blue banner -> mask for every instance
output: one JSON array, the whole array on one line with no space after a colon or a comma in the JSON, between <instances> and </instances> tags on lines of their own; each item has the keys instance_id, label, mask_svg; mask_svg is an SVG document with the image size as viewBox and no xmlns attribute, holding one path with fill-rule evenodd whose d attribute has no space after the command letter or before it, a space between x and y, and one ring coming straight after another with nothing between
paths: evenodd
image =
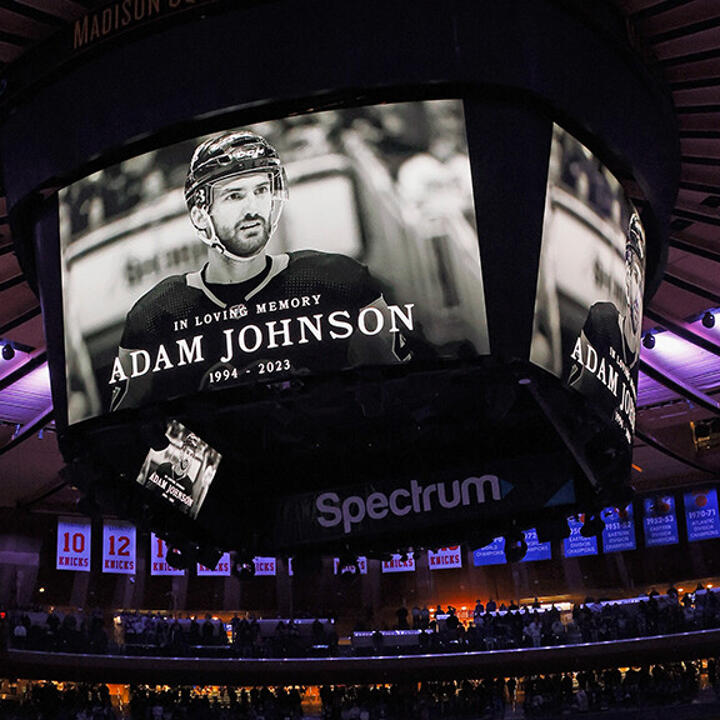
<instances>
[{"instance_id":1,"label":"blue banner","mask_svg":"<svg viewBox=\"0 0 720 720\"><path fill-rule=\"evenodd\" d=\"M505 545L504 537L497 537L490 543L482 548L478 549L473 552L473 562L475 567L490 565L504 564L506 561L504 549ZM527 545L527 551L522 562L530 562L551 559L552 555L551 546L550 542L539 543L536 529L529 529L522 531Z\"/></svg>"},{"instance_id":2,"label":"blue banner","mask_svg":"<svg viewBox=\"0 0 720 720\"><path fill-rule=\"evenodd\" d=\"M720 537L720 519L718 511L718 500L716 488L698 491L694 491L684 494L684 503L687 526L688 540L693 541Z\"/></svg>"},{"instance_id":3,"label":"blue banner","mask_svg":"<svg viewBox=\"0 0 720 720\"><path fill-rule=\"evenodd\" d=\"M473 562L476 567L482 566L504 564L506 561L504 550L505 541L503 537L499 537L494 539L491 543L481 548L474 550L473 555Z\"/></svg>"},{"instance_id":4,"label":"blue banner","mask_svg":"<svg viewBox=\"0 0 720 720\"><path fill-rule=\"evenodd\" d=\"M533 529L523 531L528 548L527 553L521 562L530 562L551 559L552 554L550 541L541 543L538 540L537 531Z\"/></svg>"},{"instance_id":5,"label":"blue banner","mask_svg":"<svg viewBox=\"0 0 720 720\"><path fill-rule=\"evenodd\" d=\"M571 516L568 520L568 524L570 528L570 536L563 540L564 548L564 555L566 558L592 555L598 555L597 536L586 537L581 535L580 531L584 523L584 518Z\"/></svg>"},{"instance_id":6,"label":"blue banner","mask_svg":"<svg viewBox=\"0 0 720 720\"><path fill-rule=\"evenodd\" d=\"M606 525L602 533L603 549L605 553L636 549L635 527L632 502L624 508L608 507L602 511L601 516Z\"/></svg>"},{"instance_id":7,"label":"blue banner","mask_svg":"<svg viewBox=\"0 0 720 720\"><path fill-rule=\"evenodd\" d=\"M646 546L659 546L678 543L679 540L674 497L670 495L645 497L643 503L644 516L643 521Z\"/></svg>"}]
</instances>

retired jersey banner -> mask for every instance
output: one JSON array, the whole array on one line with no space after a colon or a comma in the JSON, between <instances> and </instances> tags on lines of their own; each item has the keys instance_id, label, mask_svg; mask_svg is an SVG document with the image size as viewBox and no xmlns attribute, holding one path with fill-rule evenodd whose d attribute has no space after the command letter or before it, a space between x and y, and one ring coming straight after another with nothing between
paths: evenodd
<instances>
[{"instance_id":1,"label":"retired jersey banner","mask_svg":"<svg viewBox=\"0 0 720 720\"><path fill-rule=\"evenodd\" d=\"M105 522L103 529L103 564L102 569L103 573L129 574L134 575L136 571L136 528L129 524L116 521Z\"/></svg>"},{"instance_id":2,"label":"retired jersey banner","mask_svg":"<svg viewBox=\"0 0 720 720\"><path fill-rule=\"evenodd\" d=\"M713 488L705 490L695 491L684 494L684 503L688 537L689 542L720 537L720 518L718 514L718 503L717 490Z\"/></svg>"},{"instance_id":3,"label":"retired jersey banner","mask_svg":"<svg viewBox=\"0 0 720 720\"><path fill-rule=\"evenodd\" d=\"M624 508L610 507L604 509L601 514L605 527L602 533L603 547L603 552L616 552L636 549L635 527L632 502Z\"/></svg>"},{"instance_id":4,"label":"retired jersey banner","mask_svg":"<svg viewBox=\"0 0 720 720\"><path fill-rule=\"evenodd\" d=\"M570 537L563 539L564 551L564 556L567 558L594 555L598 554L597 536L585 537L580 533L584 523L584 517L572 517L568 518L568 524L570 528Z\"/></svg>"},{"instance_id":5,"label":"retired jersey banner","mask_svg":"<svg viewBox=\"0 0 720 720\"><path fill-rule=\"evenodd\" d=\"M70 518L59 518L57 528L56 569L61 570L68 570L89 572L91 568L91 523L90 519Z\"/></svg>"},{"instance_id":6,"label":"retired jersey banner","mask_svg":"<svg viewBox=\"0 0 720 720\"><path fill-rule=\"evenodd\" d=\"M197 562L196 572L198 577L223 576L231 576L231 560L229 552L224 552L215 568L211 569Z\"/></svg>"},{"instance_id":7,"label":"retired jersey banner","mask_svg":"<svg viewBox=\"0 0 720 720\"><path fill-rule=\"evenodd\" d=\"M185 574L184 570L171 567L166 561L168 546L164 540L151 532L150 543L150 574L153 576L181 576Z\"/></svg>"},{"instance_id":8,"label":"retired jersey banner","mask_svg":"<svg viewBox=\"0 0 720 720\"><path fill-rule=\"evenodd\" d=\"M393 554L392 559L387 561L383 560L381 567L382 573L388 573L411 572L415 571L415 562L414 555L412 552L404 556L397 554Z\"/></svg>"},{"instance_id":9,"label":"retired jersey banner","mask_svg":"<svg viewBox=\"0 0 720 720\"><path fill-rule=\"evenodd\" d=\"M367 558L364 556L358 556L356 559L356 566L359 573L363 575L367 574ZM333 560L333 572L337 575L341 569L340 566L340 559L336 557ZM343 567L348 567L347 565Z\"/></svg>"},{"instance_id":10,"label":"retired jersey banner","mask_svg":"<svg viewBox=\"0 0 720 720\"><path fill-rule=\"evenodd\" d=\"M670 495L647 497L643 499L643 509L644 513L643 522L646 546L659 546L678 543L679 539L674 497Z\"/></svg>"},{"instance_id":11,"label":"retired jersey banner","mask_svg":"<svg viewBox=\"0 0 720 720\"><path fill-rule=\"evenodd\" d=\"M449 569L462 567L462 553L461 546L452 546L448 547L440 548L435 552L428 550L428 562L430 570Z\"/></svg>"},{"instance_id":12,"label":"retired jersey banner","mask_svg":"<svg viewBox=\"0 0 720 720\"><path fill-rule=\"evenodd\" d=\"M265 557L259 556L254 558L255 572L255 576L276 576L276 557Z\"/></svg>"}]
</instances>

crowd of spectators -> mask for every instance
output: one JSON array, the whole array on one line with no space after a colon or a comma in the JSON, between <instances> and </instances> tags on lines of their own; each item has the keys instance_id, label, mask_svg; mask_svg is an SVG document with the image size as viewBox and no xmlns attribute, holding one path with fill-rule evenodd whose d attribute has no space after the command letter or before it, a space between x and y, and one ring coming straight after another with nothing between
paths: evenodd
<instances>
[{"instance_id":1,"label":"crowd of spectators","mask_svg":"<svg viewBox=\"0 0 720 720\"><path fill-rule=\"evenodd\" d=\"M673 586L664 596L653 590L646 597L625 601L598 601L588 597L584 603L574 605L571 612L562 612L554 605L542 606L537 599L530 605L520 606L514 602L498 605L491 598L485 606L478 599L471 621L463 622L454 607L437 607L433 614L426 608L398 609L395 630L421 630L416 647L423 651L475 651L576 644L669 634L720 627L720 600L717 593L699 586L694 593L685 593L682 597ZM393 651L393 647L381 632L374 632L372 649L377 654Z\"/></svg>"},{"instance_id":2,"label":"crowd of spectators","mask_svg":"<svg viewBox=\"0 0 720 720\"><path fill-rule=\"evenodd\" d=\"M388 632L392 628L357 623L349 644L340 644L334 622L326 619L259 619L250 615L236 615L227 623L208 614L203 618L175 613L124 612L116 616L114 628L108 630L102 612L76 613L17 611L9 617L9 641L13 648L47 651L179 656L216 656L246 658L329 656L352 653L377 655L418 652L475 651L567 645L661 635L720 627L720 600L716 592L699 587L695 592L682 595L672 586L664 596L654 591L643 597L621 601L595 601L592 597L568 610L536 602L525 606L477 602L470 620L461 618L454 607L398 609L393 630L415 633Z\"/></svg>"},{"instance_id":3,"label":"crowd of spectators","mask_svg":"<svg viewBox=\"0 0 720 720\"><path fill-rule=\"evenodd\" d=\"M601 712L612 717L625 717L623 711L652 708L686 707L699 703L715 709L720 698L716 659L709 659L704 667L701 660L624 669L612 668L519 677L491 677L475 680L369 685L325 685L313 693L300 686L267 688L132 685L124 698L116 697L114 704L106 685L65 685L63 689L51 683L30 684L19 698L0 702L0 718L11 720L122 720L186 720L297 720L302 717L329 720L481 720L500 720L504 718L551 718Z\"/></svg>"},{"instance_id":4,"label":"crowd of spectators","mask_svg":"<svg viewBox=\"0 0 720 720\"><path fill-rule=\"evenodd\" d=\"M107 653L111 645L102 611L97 610L88 614L71 612L59 613L51 608L48 613L37 610L26 610L13 612L9 619L9 627L10 643L14 648L55 652L76 652Z\"/></svg>"}]
</instances>

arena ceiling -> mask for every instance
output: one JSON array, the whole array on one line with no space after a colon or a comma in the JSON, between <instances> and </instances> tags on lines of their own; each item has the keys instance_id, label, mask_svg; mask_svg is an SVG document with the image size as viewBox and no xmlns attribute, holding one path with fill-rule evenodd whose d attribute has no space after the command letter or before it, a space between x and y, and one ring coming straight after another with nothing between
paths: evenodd
<instances>
[{"instance_id":1,"label":"arena ceiling","mask_svg":"<svg viewBox=\"0 0 720 720\"><path fill-rule=\"evenodd\" d=\"M716 0L614 0L627 19L628 35L648 62L664 79L671 91L677 114L682 160L680 188L671 222L671 242L666 277L645 312L644 330L653 332L656 341L654 349L643 348L637 427L640 432L634 446L634 485L640 491L700 483L713 479L720 467L720 432L715 445L711 434L707 449L696 449L690 424L720 415L720 235L720 2ZM0 505L52 510L67 508L76 498L72 488L63 488L58 473L63 465L52 428L49 382L44 355L45 342L38 300L26 282L16 258L0 186L0 341L11 341L17 349L14 358L0 362ZM0 93L4 69L91 10L107 4L93 0L0 0ZM716 326L707 329L701 320L708 311L719 316ZM658 449L658 445L677 455L676 459ZM33 369L28 373L20 371L28 362ZM660 374L671 381L657 382Z\"/></svg>"}]
</instances>

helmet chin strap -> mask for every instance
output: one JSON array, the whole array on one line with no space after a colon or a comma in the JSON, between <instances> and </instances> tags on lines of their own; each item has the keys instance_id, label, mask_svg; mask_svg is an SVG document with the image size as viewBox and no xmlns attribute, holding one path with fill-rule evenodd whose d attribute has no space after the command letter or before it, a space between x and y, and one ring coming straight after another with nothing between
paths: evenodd
<instances>
[{"instance_id":1,"label":"helmet chin strap","mask_svg":"<svg viewBox=\"0 0 720 720\"><path fill-rule=\"evenodd\" d=\"M260 248L257 252L248 257L240 256L230 251L222 242L218 237L215 228L214 223L209 213L204 209L200 209L209 230L196 228L196 232L202 241L211 248L215 249L223 256L234 262L243 263L249 262L255 259L265 248Z\"/></svg>"}]
</instances>

